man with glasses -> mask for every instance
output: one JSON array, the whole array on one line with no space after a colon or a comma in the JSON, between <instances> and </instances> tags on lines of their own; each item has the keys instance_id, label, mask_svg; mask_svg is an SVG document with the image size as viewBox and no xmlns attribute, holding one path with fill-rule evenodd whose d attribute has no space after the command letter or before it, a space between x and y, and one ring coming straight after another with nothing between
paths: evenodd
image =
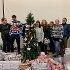
<instances>
[{"instance_id":1,"label":"man with glasses","mask_svg":"<svg viewBox=\"0 0 70 70\"><path fill-rule=\"evenodd\" d=\"M62 57L65 53L65 48L67 48L67 43L70 33L69 29L70 30L68 23L67 25L67 20L68 19L64 18L62 19L62 23L64 31L63 37L62 41L60 45L60 52Z\"/></svg>"}]
</instances>

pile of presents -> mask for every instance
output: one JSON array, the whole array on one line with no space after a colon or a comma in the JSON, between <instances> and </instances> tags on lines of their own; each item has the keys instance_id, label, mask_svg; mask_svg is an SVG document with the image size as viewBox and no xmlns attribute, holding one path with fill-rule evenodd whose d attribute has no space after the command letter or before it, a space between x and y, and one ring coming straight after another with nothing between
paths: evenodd
<instances>
[{"instance_id":1,"label":"pile of presents","mask_svg":"<svg viewBox=\"0 0 70 70\"><path fill-rule=\"evenodd\" d=\"M43 53L45 52L41 52L40 56L37 57L39 58L29 61L31 60L26 60L26 62L25 63L21 63L21 57L22 59L21 55L17 55L16 53L5 53L1 51L0 52L0 70L70 70L70 48L66 48L64 57L55 58L51 58L48 56Z\"/></svg>"},{"instance_id":2,"label":"pile of presents","mask_svg":"<svg viewBox=\"0 0 70 70\"><path fill-rule=\"evenodd\" d=\"M25 68L21 69L22 70L70 70L70 48L66 48L65 51L65 53L64 57L52 58L51 58L44 54L44 52L41 52L41 53L40 57L39 55L37 59L29 61L28 59L24 65L24 63L20 64L23 65L21 66Z\"/></svg>"},{"instance_id":3,"label":"pile of presents","mask_svg":"<svg viewBox=\"0 0 70 70\"><path fill-rule=\"evenodd\" d=\"M22 67L21 70L65 70L63 69L62 60L63 58L56 58L56 59L53 59L44 54L44 52L41 52L41 55L40 56L39 55L38 58L30 61L28 60L26 61L26 63L23 63L21 64ZM59 60L57 61L57 60ZM58 62L58 61L60 61ZM25 67L26 67L26 68ZM25 68L25 69L24 69Z\"/></svg>"},{"instance_id":4,"label":"pile of presents","mask_svg":"<svg viewBox=\"0 0 70 70\"><path fill-rule=\"evenodd\" d=\"M2 52L0 49L0 70L20 70L19 67L21 63L21 55L17 55L16 53L8 53Z\"/></svg>"}]
</instances>

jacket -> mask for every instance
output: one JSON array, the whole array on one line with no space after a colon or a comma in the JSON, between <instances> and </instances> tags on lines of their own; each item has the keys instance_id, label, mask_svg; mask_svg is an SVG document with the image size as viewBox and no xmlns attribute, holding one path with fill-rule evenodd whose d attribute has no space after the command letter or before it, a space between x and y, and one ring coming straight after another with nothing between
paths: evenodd
<instances>
[{"instance_id":1,"label":"jacket","mask_svg":"<svg viewBox=\"0 0 70 70\"><path fill-rule=\"evenodd\" d=\"M49 27L48 30L48 35L49 39L53 37L52 34L52 27Z\"/></svg>"},{"instance_id":2,"label":"jacket","mask_svg":"<svg viewBox=\"0 0 70 70\"><path fill-rule=\"evenodd\" d=\"M53 37L54 40L58 41L60 41L58 40L63 38L63 26L61 25L57 25L59 26L54 25L52 29L52 33Z\"/></svg>"},{"instance_id":3,"label":"jacket","mask_svg":"<svg viewBox=\"0 0 70 70\"><path fill-rule=\"evenodd\" d=\"M44 37L45 38L49 38L49 34L48 29L47 27L43 27Z\"/></svg>"},{"instance_id":4,"label":"jacket","mask_svg":"<svg viewBox=\"0 0 70 70\"><path fill-rule=\"evenodd\" d=\"M2 24L0 24L0 28L1 36L9 36L9 33L11 25L7 23L6 25Z\"/></svg>"},{"instance_id":5,"label":"jacket","mask_svg":"<svg viewBox=\"0 0 70 70\"><path fill-rule=\"evenodd\" d=\"M38 42L39 42L43 41L44 37L44 34L42 26L41 28L36 27L36 36L38 40Z\"/></svg>"},{"instance_id":6,"label":"jacket","mask_svg":"<svg viewBox=\"0 0 70 70\"><path fill-rule=\"evenodd\" d=\"M67 37L68 39L70 35L70 28L68 24L64 23L65 24L62 23L64 30L63 38Z\"/></svg>"}]
</instances>

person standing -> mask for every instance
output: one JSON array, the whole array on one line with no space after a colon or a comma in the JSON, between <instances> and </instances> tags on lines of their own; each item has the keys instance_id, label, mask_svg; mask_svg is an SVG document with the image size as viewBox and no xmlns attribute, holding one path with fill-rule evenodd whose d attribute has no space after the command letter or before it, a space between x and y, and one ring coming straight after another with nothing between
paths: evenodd
<instances>
[{"instance_id":1,"label":"person standing","mask_svg":"<svg viewBox=\"0 0 70 70\"><path fill-rule=\"evenodd\" d=\"M0 28L1 36L3 42L3 46L2 51L5 52L10 52L10 38L9 33L11 25L7 23L7 19L6 18L2 18L2 20L1 18L2 24L0 24Z\"/></svg>"},{"instance_id":2,"label":"person standing","mask_svg":"<svg viewBox=\"0 0 70 70\"><path fill-rule=\"evenodd\" d=\"M11 28L9 33L10 33L11 46L11 52L14 52L14 46L13 46L15 39L16 39L18 50L18 54L20 54L20 35L22 35L22 29L23 31L22 24L21 22L17 20L16 15L12 15Z\"/></svg>"},{"instance_id":3,"label":"person standing","mask_svg":"<svg viewBox=\"0 0 70 70\"><path fill-rule=\"evenodd\" d=\"M44 18L41 23L41 24L43 28L44 36L44 40L47 39L47 41L49 36L48 32L49 34L48 29L48 25L46 20ZM44 49L46 55L47 53L47 46L48 45L44 44Z\"/></svg>"},{"instance_id":4,"label":"person standing","mask_svg":"<svg viewBox=\"0 0 70 70\"><path fill-rule=\"evenodd\" d=\"M51 51L53 55L55 52L55 48L53 40L52 31L53 25L54 27L54 22L52 20L49 24L49 37L50 41L49 45L50 49L50 53Z\"/></svg>"},{"instance_id":5,"label":"person standing","mask_svg":"<svg viewBox=\"0 0 70 70\"><path fill-rule=\"evenodd\" d=\"M39 47L40 45L41 52L44 52L44 48L43 44L44 36L43 28L41 27L40 22L38 19L36 22L36 38L37 36Z\"/></svg>"},{"instance_id":6,"label":"person standing","mask_svg":"<svg viewBox=\"0 0 70 70\"><path fill-rule=\"evenodd\" d=\"M52 29L52 33L54 42L55 47L56 57L58 57L60 46L60 42L62 42L63 34L63 26L59 24L59 20L57 18L55 21L55 24Z\"/></svg>"},{"instance_id":7,"label":"person standing","mask_svg":"<svg viewBox=\"0 0 70 70\"><path fill-rule=\"evenodd\" d=\"M67 25L67 20L68 19L64 18L62 20L62 25L64 29L64 32L62 42L60 43L61 47L60 48L60 52L62 56L65 54L65 48L67 48L67 43L70 33L70 28L68 24Z\"/></svg>"}]
</instances>

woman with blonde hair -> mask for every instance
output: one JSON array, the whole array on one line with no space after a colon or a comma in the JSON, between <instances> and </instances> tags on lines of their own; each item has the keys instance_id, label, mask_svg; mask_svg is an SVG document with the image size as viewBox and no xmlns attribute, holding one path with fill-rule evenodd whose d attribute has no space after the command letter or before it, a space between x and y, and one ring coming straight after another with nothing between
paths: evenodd
<instances>
[{"instance_id":1,"label":"woman with blonde hair","mask_svg":"<svg viewBox=\"0 0 70 70\"><path fill-rule=\"evenodd\" d=\"M41 26L43 27L44 37L44 41L46 38L47 40L49 36L48 27L48 23L44 18L41 23ZM44 51L46 55L47 53L47 46L48 45L44 44Z\"/></svg>"}]
</instances>

